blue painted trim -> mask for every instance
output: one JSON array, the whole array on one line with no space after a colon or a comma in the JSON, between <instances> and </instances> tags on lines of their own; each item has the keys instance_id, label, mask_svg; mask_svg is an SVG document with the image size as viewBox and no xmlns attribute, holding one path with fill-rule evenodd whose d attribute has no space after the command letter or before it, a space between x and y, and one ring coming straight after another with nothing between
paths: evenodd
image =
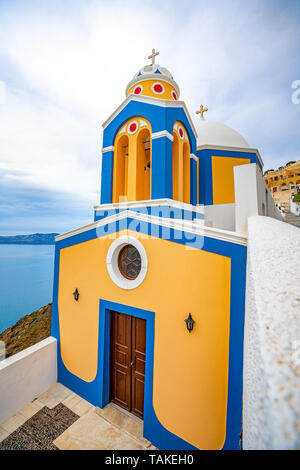
<instances>
[{"instance_id":1,"label":"blue painted trim","mask_svg":"<svg viewBox=\"0 0 300 470\"><path fill-rule=\"evenodd\" d=\"M114 140L119 129L130 119L137 117L141 117L148 120L150 123L153 133L167 130L172 136L174 123L179 120L184 125L189 137L191 149L191 153L196 153L196 137L183 108L179 106L169 108L162 106L136 101L129 101L126 105L114 118L107 126L104 130L103 137L103 147L108 147L114 145Z\"/></svg>"},{"instance_id":2,"label":"blue painted trim","mask_svg":"<svg viewBox=\"0 0 300 470\"><path fill-rule=\"evenodd\" d=\"M172 143L165 135L160 138L152 139L151 183L151 199L157 199L166 198L173 199L173 168L172 147Z\"/></svg>"},{"instance_id":3,"label":"blue painted trim","mask_svg":"<svg viewBox=\"0 0 300 470\"><path fill-rule=\"evenodd\" d=\"M211 154L209 150L203 150L200 152L196 152L199 157L199 204L209 205L213 204L212 181L212 173Z\"/></svg>"},{"instance_id":4,"label":"blue painted trim","mask_svg":"<svg viewBox=\"0 0 300 470\"><path fill-rule=\"evenodd\" d=\"M139 233L150 234L166 240L190 246L231 258L231 290L230 313L229 364L226 438L223 449L239 450L239 436L241 431L242 411L243 352L246 267L246 258L247 252L246 247L223 241L199 236L178 230L172 230L166 235L162 228L156 225L143 222L139 223L131 218L123 220L81 233L57 242L55 252L54 292L53 299L52 322L51 334L58 339L58 380L92 403L97 406L104 403L107 396L107 384L104 379L100 360L107 367L107 353L105 347L105 341L100 342L100 335L104 334L107 343L107 314L99 316L99 358L97 376L92 382L85 382L68 371L62 362L60 350L58 311L57 300L59 268L59 253L60 249L128 228ZM191 449L191 445L169 432L159 423L153 408L147 411L147 423L145 422L145 436L160 449ZM131 309L135 307L120 306Z\"/></svg>"},{"instance_id":5,"label":"blue painted trim","mask_svg":"<svg viewBox=\"0 0 300 470\"><path fill-rule=\"evenodd\" d=\"M190 203L194 205L198 204L197 203L197 163L192 157L190 160Z\"/></svg>"},{"instance_id":6,"label":"blue painted trim","mask_svg":"<svg viewBox=\"0 0 300 470\"><path fill-rule=\"evenodd\" d=\"M113 167L114 155L113 151L109 151L102 154L102 165L101 188L101 203L103 204L112 202L113 175Z\"/></svg>"},{"instance_id":7,"label":"blue painted trim","mask_svg":"<svg viewBox=\"0 0 300 470\"><path fill-rule=\"evenodd\" d=\"M235 158L239 158L250 159L250 163L257 163L261 169L262 168L260 163L255 153L251 152L230 151L226 151L210 149L205 149L201 150L197 150L196 154L199 158L199 201L200 204L209 205L213 205L213 191L212 168L212 156L218 156Z\"/></svg>"}]
</instances>

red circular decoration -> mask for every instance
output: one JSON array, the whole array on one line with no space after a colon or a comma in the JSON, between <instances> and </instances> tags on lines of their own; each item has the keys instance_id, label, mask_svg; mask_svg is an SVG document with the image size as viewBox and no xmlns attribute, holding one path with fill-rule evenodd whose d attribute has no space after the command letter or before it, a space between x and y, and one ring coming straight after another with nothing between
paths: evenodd
<instances>
[{"instance_id":1,"label":"red circular decoration","mask_svg":"<svg viewBox=\"0 0 300 470\"><path fill-rule=\"evenodd\" d=\"M135 132L137 128L137 124L134 122L130 124L129 129L130 132L133 133Z\"/></svg>"},{"instance_id":2,"label":"red circular decoration","mask_svg":"<svg viewBox=\"0 0 300 470\"><path fill-rule=\"evenodd\" d=\"M179 130L179 134L182 139L184 135L183 130L180 126Z\"/></svg>"},{"instance_id":3,"label":"red circular decoration","mask_svg":"<svg viewBox=\"0 0 300 470\"><path fill-rule=\"evenodd\" d=\"M161 93L163 92L163 88L161 84L155 84L153 88L153 90L157 93Z\"/></svg>"},{"instance_id":4,"label":"red circular decoration","mask_svg":"<svg viewBox=\"0 0 300 470\"><path fill-rule=\"evenodd\" d=\"M141 86L137 86L134 90L134 94L139 94L143 91L142 90Z\"/></svg>"},{"instance_id":5,"label":"red circular decoration","mask_svg":"<svg viewBox=\"0 0 300 470\"><path fill-rule=\"evenodd\" d=\"M174 100L177 100L177 95L175 91L173 90L171 93Z\"/></svg>"}]
</instances>

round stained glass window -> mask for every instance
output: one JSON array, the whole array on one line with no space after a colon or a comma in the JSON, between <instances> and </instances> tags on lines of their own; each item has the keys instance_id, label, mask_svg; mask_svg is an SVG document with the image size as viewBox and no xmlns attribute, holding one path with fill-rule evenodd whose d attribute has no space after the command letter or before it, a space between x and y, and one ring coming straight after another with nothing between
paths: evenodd
<instances>
[{"instance_id":1,"label":"round stained glass window","mask_svg":"<svg viewBox=\"0 0 300 470\"><path fill-rule=\"evenodd\" d=\"M139 274L141 270L141 257L139 252L134 246L129 244L123 247L119 253L118 262L119 269L122 275L127 279L131 280L136 279Z\"/></svg>"}]
</instances>

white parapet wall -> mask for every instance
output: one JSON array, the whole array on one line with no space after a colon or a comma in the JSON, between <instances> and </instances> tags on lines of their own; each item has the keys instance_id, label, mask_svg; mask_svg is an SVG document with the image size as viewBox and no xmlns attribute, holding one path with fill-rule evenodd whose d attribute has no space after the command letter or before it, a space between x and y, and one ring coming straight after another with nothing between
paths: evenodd
<instances>
[{"instance_id":1,"label":"white parapet wall","mask_svg":"<svg viewBox=\"0 0 300 470\"><path fill-rule=\"evenodd\" d=\"M243 449L300 449L300 229L286 223L267 217L255 216L248 219L248 245L244 359L243 431Z\"/></svg>"},{"instance_id":2,"label":"white parapet wall","mask_svg":"<svg viewBox=\"0 0 300 470\"><path fill-rule=\"evenodd\" d=\"M219 204L209 205L205 206L205 224L217 228L230 231L235 231L235 203L231 204Z\"/></svg>"},{"instance_id":3,"label":"white parapet wall","mask_svg":"<svg viewBox=\"0 0 300 470\"><path fill-rule=\"evenodd\" d=\"M248 227L248 218L257 215L265 215L282 221L282 218L280 212L276 207L271 194L257 165L254 163L234 167L235 203L235 230L239 233L247 233Z\"/></svg>"},{"instance_id":4,"label":"white parapet wall","mask_svg":"<svg viewBox=\"0 0 300 470\"><path fill-rule=\"evenodd\" d=\"M51 385L57 381L57 339L50 337L6 359L0 361L0 424L20 410L46 390Z\"/></svg>"}]
</instances>

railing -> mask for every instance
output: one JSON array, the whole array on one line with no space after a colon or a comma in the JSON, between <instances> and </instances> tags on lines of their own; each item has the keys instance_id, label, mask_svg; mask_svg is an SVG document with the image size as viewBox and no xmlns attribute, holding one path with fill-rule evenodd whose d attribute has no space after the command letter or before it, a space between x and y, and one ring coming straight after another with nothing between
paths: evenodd
<instances>
[{"instance_id":1,"label":"railing","mask_svg":"<svg viewBox=\"0 0 300 470\"><path fill-rule=\"evenodd\" d=\"M51 385L57 381L57 339L50 337L6 359L0 360L0 424L20 410L46 390Z\"/></svg>"},{"instance_id":2,"label":"railing","mask_svg":"<svg viewBox=\"0 0 300 470\"><path fill-rule=\"evenodd\" d=\"M299 322L300 304L300 229L291 225L266 217L255 216L248 219L248 241L246 307L244 351L243 436L243 449L300 449L300 326Z\"/></svg>"}]
</instances>

